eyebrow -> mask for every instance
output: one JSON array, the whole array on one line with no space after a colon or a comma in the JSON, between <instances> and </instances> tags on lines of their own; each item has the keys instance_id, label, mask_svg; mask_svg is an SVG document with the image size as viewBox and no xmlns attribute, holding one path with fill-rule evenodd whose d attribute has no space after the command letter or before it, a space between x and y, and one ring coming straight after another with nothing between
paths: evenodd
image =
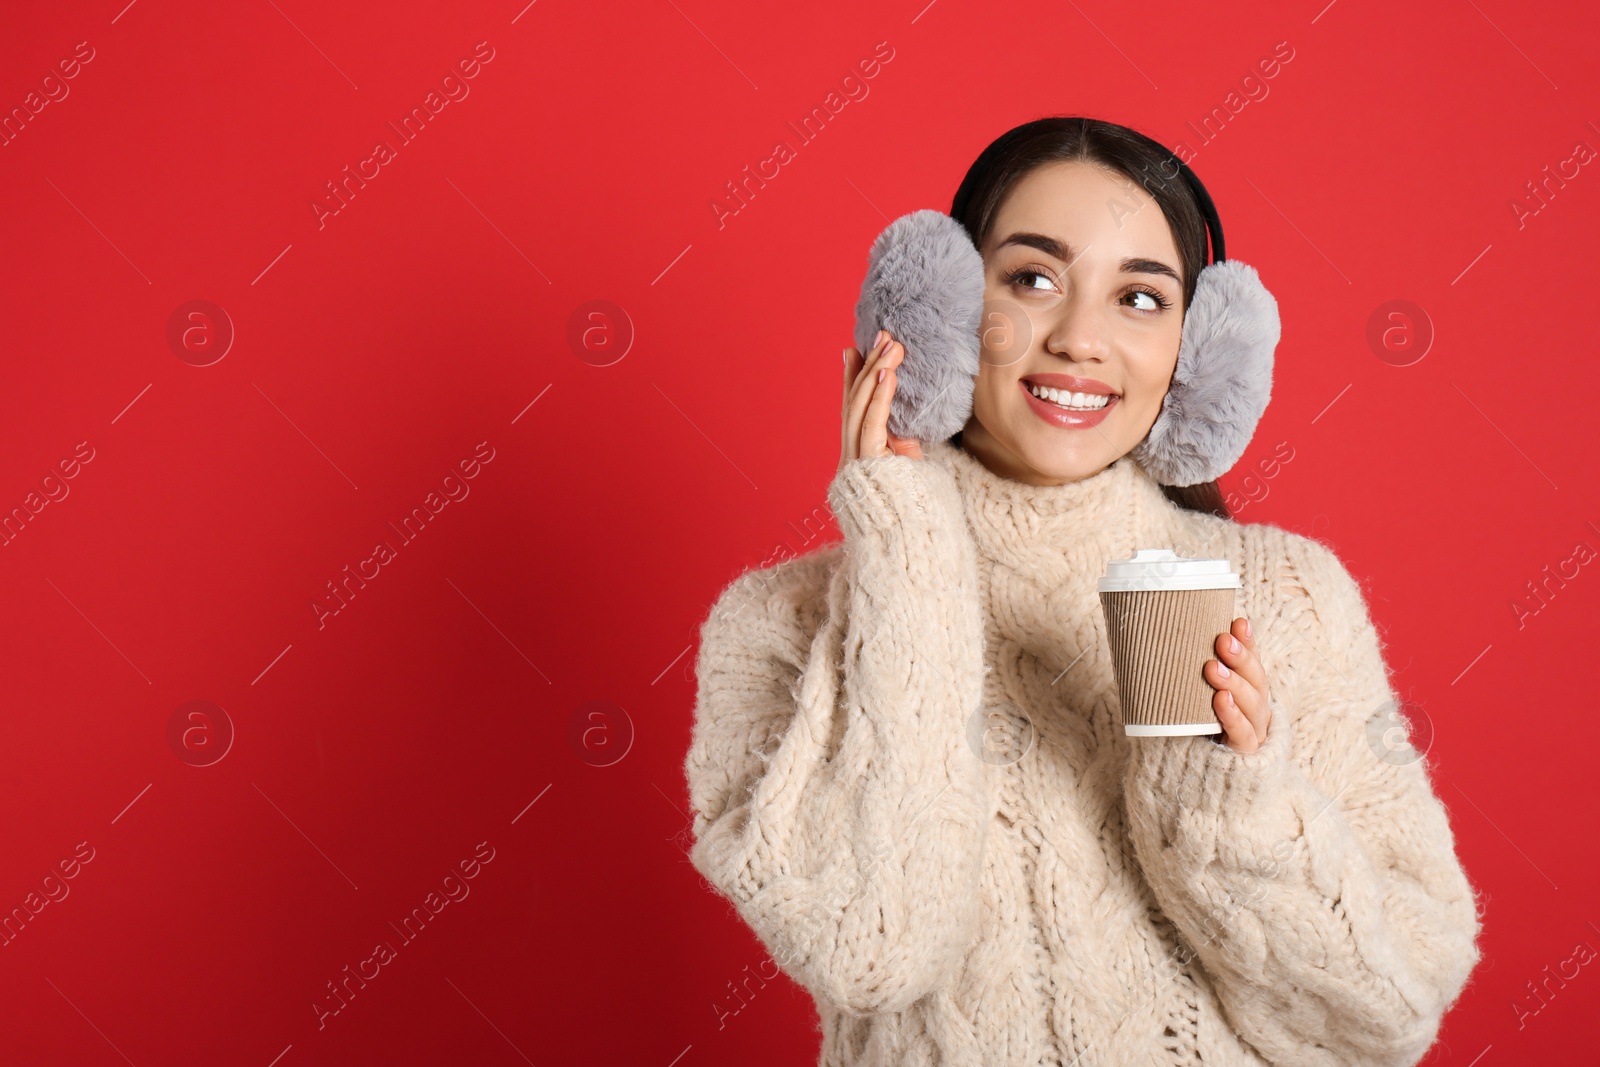
<instances>
[{"instance_id":1,"label":"eyebrow","mask_svg":"<svg viewBox=\"0 0 1600 1067\"><path fill-rule=\"evenodd\" d=\"M1071 263L1078 254L1069 243L1063 242L1047 235L1029 232L1016 232L1001 241L996 250L1012 245L1032 247L1063 262ZM1141 257L1130 257L1122 260L1119 266L1120 272L1165 275L1181 285L1182 279L1172 267L1160 261Z\"/></svg>"}]
</instances>

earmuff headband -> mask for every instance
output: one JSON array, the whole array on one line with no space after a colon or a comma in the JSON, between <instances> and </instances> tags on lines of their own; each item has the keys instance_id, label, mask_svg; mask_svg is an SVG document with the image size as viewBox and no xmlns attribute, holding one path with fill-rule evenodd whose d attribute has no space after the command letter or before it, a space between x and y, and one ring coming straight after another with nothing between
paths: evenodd
<instances>
[{"instance_id":1,"label":"earmuff headband","mask_svg":"<svg viewBox=\"0 0 1600 1067\"><path fill-rule=\"evenodd\" d=\"M1220 262L1226 258L1223 231L1220 217L1210 195L1196 173L1167 147L1157 142L1151 141L1162 150L1194 194L1207 230L1210 248L1208 264Z\"/></svg>"}]
</instances>

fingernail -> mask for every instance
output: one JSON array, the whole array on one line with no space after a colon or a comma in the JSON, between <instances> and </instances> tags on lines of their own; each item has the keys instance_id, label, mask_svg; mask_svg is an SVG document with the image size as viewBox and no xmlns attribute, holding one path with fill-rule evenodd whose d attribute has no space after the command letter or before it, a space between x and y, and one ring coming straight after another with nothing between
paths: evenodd
<instances>
[{"instance_id":1,"label":"fingernail","mask_svg":"<svg viewBox=\"0 0 1600 1067\"><path fill-rule=\"evenodd\" d=\"M1226 677L1230 676L1231 672L1227 666L1219 660L1218 663L1219 673L1222 677Z\"/></svg>"},{"instance_id":2,"label":"fingernail","mask_svg":"<svg viewBox=\"0 0 1600 1067\"><path fill-rule=\"evenodd\" d=\"M872 348L877 348L881 343L885 335L885 331L879 329L874 337Z\"/></svg>"},{"instance_id":3,"label":"fingernail","mask_svg":"<svg viewBox=\"0 0 1600 1067\"><path fill-rule=\"evenodd\" d=\"M886 368L880 368L877 373L877 382L881 383L883 381L886 374Z\"/></svg>"},{"instance_id":4,"label":"fingernail","mask_svg":"<svg viewBox=\"0 0 1600 1067\"><path fill-rule=\"evenodd\" d=\"M1237 638L1230 636L1230 651L1237 654L1241 651L1241 645Z\"/></svg>"},{"instance_id":5,"label":"fingernail","mask_svg":"<svg viewBox=\"0 0 1600 1067\"><path fill-rule=\"evenodd\" d=\"M1252 638L1253 636L1252 626L1249 619L1246 617L1246 638Z\"/></svg>"}]
</instances>

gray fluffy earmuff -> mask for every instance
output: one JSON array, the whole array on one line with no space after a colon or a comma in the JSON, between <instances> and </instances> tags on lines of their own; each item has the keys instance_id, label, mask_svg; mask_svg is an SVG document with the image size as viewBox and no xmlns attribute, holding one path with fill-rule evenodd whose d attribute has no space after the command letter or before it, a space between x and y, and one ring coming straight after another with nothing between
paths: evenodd
<instances>
[{"instance_id":1,"label":"gray fluffy earmuff","mask_svg":"<svg viewBox=\"0 0 1600 1067\"><path fill-rule=\"evenodd\" d=\"M1131 451L1135 460L1161 485L1184 486L1212 481L1231 468L1245 452L1270 398L1275 349L1281 330L1276 300L1262 284L1255 269L1235 259L1210 264L1200 271L1194 296L1184 316L1177 364L1159 415L1146 437Z\"/></svg>"},{"instance_id":2,"label":"gray fluffy earmuff","mask_svg":"<svg viewBox=\"0 0 1600 1067\"><path fill-rule=\"evenodd\" d=\"M906 348L887 425L893 434L923 440L945 440L964 427L971 414L974 383L980 367L984 284L983 262L965 229L953 217L925 208L896 219L874 240L856 311L855 345L865 356L878 329L887 329ZM1195 295L1184 316L1177 364L1160 413L1148 435L1132 451L1133 459L1161 485L1184 486L1215 480L1242 457L1270 398L1274 353L1281 331L1276 301L1252 267L1233 259L1207 265L1198 276Z\"/></svg>"},{"instance_id":3,"label":"gray fluffy earmuff","mask_svg":"<svg viewBox=\"0 0 1600 1067\"><path fill-rule=\"evenodd\" d=\"M983 260L966 231L952 216L925 208L895 219L874 241L856 309L855 345L865 359L879 328L886 330L905 347L887 425L890 433L926 441L947 439L966 425L972 409L974 381L980 370L980 327L984 298Z\"/></svg>"}]
</instances>

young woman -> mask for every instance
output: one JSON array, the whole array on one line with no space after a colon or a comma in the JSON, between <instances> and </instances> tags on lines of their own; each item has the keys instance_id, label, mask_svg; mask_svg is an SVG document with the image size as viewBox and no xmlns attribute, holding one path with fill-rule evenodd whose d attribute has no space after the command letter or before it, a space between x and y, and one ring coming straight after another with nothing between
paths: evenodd
<instances>
[{"instance_id":1,"label":"young woman","mask_svg":"<svg viewBox=\"0 0 1600 1067\"><path fill-rule=\"evenodd\" d=\"M983 255L987 303L1008 308L1019 328L1002 349L987 337L970 422L949 441L900 440L886 430L902 346L883 335L868 353L845 349L841 461L828 492L844 541L738 578L703 624L696 720L686 768L694 814L693 862L818 1004L824 1065L1411 1065L1424 1055L1479 959L1477 898L1457 858L1449 820L1415 751L1399 757L1372 727L1396 707L1379 638L1358 585L1326 545L1274 526L1232 522L1213 483L1181 491L1159 485L1129 456L1157 419L1176 365L1182 322L1205 260L1206 232L1192 191L1163 168L1160 146L1128 128L1085 118L1046 118L1008 132L982 153L962 183L951 210ZM1222 736L1126 736L1095 584L1106 563L1141 546L1228 559L1241 576L1240 613L1205 667Z\"/></svg>"}]
</instances>

